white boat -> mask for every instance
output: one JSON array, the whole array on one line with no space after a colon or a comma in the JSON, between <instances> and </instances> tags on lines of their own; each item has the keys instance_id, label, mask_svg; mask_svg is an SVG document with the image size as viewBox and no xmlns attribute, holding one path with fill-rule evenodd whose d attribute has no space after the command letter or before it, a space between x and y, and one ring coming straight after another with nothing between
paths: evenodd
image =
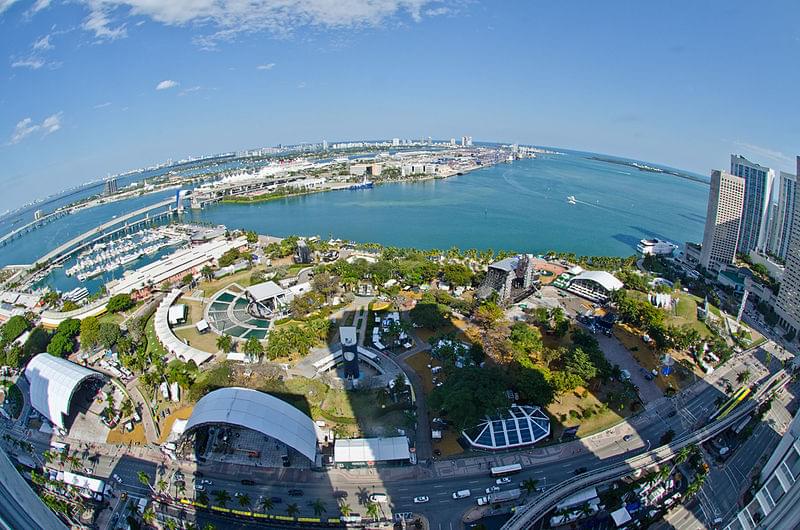
<instances>
[{"instance_id":1,"label":"white boat","mask_svg":"<svg viewBox=\"0 0 800 530\"><path fill-rule=\"evenodd\" d=\"M574 195L571 195L567 197L567 202L572 205L577 204L577 203L576 199Z\"/></svg>"}]
</instances>

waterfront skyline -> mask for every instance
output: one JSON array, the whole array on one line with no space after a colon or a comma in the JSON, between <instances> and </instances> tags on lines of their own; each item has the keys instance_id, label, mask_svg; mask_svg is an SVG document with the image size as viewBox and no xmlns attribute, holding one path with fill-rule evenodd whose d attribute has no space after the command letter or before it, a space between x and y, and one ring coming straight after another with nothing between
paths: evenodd
<instances>
[{"instance_id":1,"label":"waterfront skyline","mask_svg":"<svg viewBox=\"0 0 800 530\"><path fill-rule=\"evenodd\" d=\"M583 149L656 162L705 174L733 151L774 169L792 170L791 124L797 122L791 87L797 74L790 69L800 47L792 22L799 9L789 1L757 6L744 2L625 7L579 3L563 6L388 0L380 3L350 2L347 10L312 0L289 2L283 12L262 8L256 17L217 2L141 2L137 0L66 3L1 0L0 6L0 58L6 81L0 89L0 158L4 163L0 211L97 177L174 158L285 143L366 138L471 136L477 141L515 142ZM733 83L740 65L756 61L762 74L774 73L782 83ZM728 28L745 26L756 18L775 38L765 39L746 32L727 39ZM610 26L626 29L609 33Z\"/></svg>"}]
</instances>

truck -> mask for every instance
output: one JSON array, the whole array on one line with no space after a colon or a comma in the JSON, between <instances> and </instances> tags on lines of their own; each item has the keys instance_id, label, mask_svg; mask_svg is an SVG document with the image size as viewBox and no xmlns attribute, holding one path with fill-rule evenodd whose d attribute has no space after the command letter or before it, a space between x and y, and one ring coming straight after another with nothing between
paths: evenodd
<instances>
[{"instance_id":1,"label":"truck","mask_svg":"<svg viewBox=\"0 0 800 530\"><path fill-rule=\"evenodd\" d=\"M490 504L499 503L515 500L521 497L522 493L519 488L512 489L493 493L477 498L477 504L481 506Z\"/></svg>"}]
</instances>

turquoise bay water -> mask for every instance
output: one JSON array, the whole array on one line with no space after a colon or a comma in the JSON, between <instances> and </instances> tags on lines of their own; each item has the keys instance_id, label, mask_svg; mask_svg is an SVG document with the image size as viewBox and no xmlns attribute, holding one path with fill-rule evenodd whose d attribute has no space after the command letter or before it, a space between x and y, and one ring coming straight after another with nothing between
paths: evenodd
<instances>
[{"instance_id":1,"label":"turquoise bay water","mask_svg":"<svg viewBox=\"0 0 800 530\"><path fill-rule=\"evenodd\" d=\"M381 185L371 190L327 192L251 205L219 204L185 214L183 221L197 220L281 236L292 234L330 236L362 242L377 242L387 245L445 249L451 247L542 252L553 249L588 255L629 255L635 252L635 242L644 237L657 237L681 244L687 240L699 241L702 235L709 185L663 174L645 172L619 165L590 159L584 152L561 155L543 155L538 158L495 166L445 180ZM59 244L113 217L173 195L172 191L118 202L75 213L34 231L0 249L0 264L29 263ZM61 289L74 287L77 281L56 273L52 284ZM565 198L574 194L578 203L570 206Z\"/></svg>"},{"instance_id":2,"label":"turquoise bay water","mask_svg":"<svg viewBox=\"0 0 800 530\"><path fill-rule=\"evenodd\" d=\"M699 240L702 236L708 190L708 185L668 175L645 172L572 154L546 156L487 168L445 180L383 185L370 190L328 192L251 205L218 204L193 214L197 219L282 236L294 234L314 234L388 245L446 249L451 247L542 252L553 249L588 255L629 255L635 252L635 242L644 237L657 237L681 244L687 240ZM574 194L578 203L570 206L565 198Z\"/></svg>"}]
</instances>

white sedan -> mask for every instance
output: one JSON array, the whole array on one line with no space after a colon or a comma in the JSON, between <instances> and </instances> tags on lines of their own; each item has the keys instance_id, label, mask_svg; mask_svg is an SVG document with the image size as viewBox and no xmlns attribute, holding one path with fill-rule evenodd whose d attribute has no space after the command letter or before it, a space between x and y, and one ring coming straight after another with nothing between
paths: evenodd
<instances>
[{"instance_id":1,"label":"white sedan","mask_svg":"<svg viewBox=\"0 0 800 530\"><path fill-rule=\"evenodd\" d=\"M495 485L496 486L491 486L486 488L485 491L488 494L494 493L500 491L500 487Z\"/></svg>"},{"instance_id":2,"label":"white sedan","mask_svg":"<svg viewBox=\"0 0 800 530\"><path fill-rule=\"evenodd\" d=\"M503 478L499 478L495 481L497 485L507 484L511 483L511 478L507 477L501 477Z\"/></svg>"},{"instance_id":3,"label":"white sedan","mask_svg":"<svg viewBox=\"0 0 800 530\"><path fill-rule=\"evenodd\" d=\"M427 496L416 496L418 497L414 497L413 502L416 504L420 504L429 502L429 497Z\"/></svg>"}]
</instances>

